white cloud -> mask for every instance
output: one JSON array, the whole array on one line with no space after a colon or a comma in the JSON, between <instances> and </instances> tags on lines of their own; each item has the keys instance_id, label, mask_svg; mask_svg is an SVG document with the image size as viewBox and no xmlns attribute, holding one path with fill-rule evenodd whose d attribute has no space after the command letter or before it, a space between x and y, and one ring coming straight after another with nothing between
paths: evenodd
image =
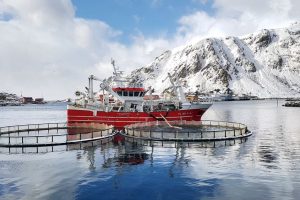
<instances>
[{"instance_id":1,"label":"white cloud","mask_svg":"<svg viewBox=\"0 0 300 200\"><path fill-rule=\"evenodd\" d=\"M8 91L35 97L43 95L49 99L72 97L75 90L83 88L87 83L87 75L94 73L96 75L105 77L111 74L110 58L113 57L117 60L117 64L123 67L126 72L151 61L150 57L154 58L160 51L154 46L143 44L144 40L140 40L129 47L117 42L117 38L122 32L112 29L107 23L97 20L87 20L80 18L76 18L74 14L74 8L70 1L60 0L38 0L22 1L12 0L0 1L0 16L5 14L12 17L8 20L0 20L0 76L1 80L0 91Z\"/></svg>"},{"instance_id":2,"label":"white cloud","mask_svg":"<svg viewBox=\"0 0 300 200\"><path fill-rule=\"evenodd\" d=\"M185 42L192 40L193 38L214 37L233 35L238 36L250 33L265 28L277 28L287 26L300 18L300 12L296 12L300 7L299 1L295 0L267 0L263 1L259 0L214 0L213 7L214 11L212 16L202 10L183 17L179 20L179 26L177 36L182 38Z\"/></svg>"},{"instance_id":3,"label":"white cloud","mask_svg":"<svg viewBox=\"0 0 300 200\"><path fill-rule=\"evenodd\" d=\"M241 35L265 28L273 28L287 25L293 21L299 20L300 14L299 10L300 4L297 0L268 0L264 1L256 0L215 0L213 4L214 14L198 11L182 17L178 21L177 32L170 36L162 35L155 38L145 37L141 32L133 36L133 43L128 46L117 41L122 32L114 29L104 22L99 20L88 20L75 17L75 9L70 0L29 0L25 1L13 0L0 0L0 76L1 82L0 89L17 93L23 91L23 95L38 96L42 94L49 99L71 97L76 89L80 89L87 84L87 76L93 73L98 76L105 77L111 74L110 58L114 57L117 61L117 65L121 66L127 72L135 68L147 64L165 50L205 37L217 37L231 35ZM201 5L207 1L198 1ZM161 1L152 1L157 4Z\"/></svg>"}]
</instances>

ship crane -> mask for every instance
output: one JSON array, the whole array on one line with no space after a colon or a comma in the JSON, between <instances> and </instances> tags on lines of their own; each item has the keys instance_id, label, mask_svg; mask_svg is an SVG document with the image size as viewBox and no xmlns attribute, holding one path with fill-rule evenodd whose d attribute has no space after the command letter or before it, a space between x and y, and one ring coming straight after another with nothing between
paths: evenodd
<instances>
[{"instance_id":1,"label":"ship crane","mask_svg":"<svg viewBox=\"0 0 300 200\"><path fill-rule=\"evenodd\" d=\"M100 85L100 87L103 91L103 98L104 96L104 90L111 94L112 95L116 97L123 103L125 102L125 100L115 93L110 86L109 81L105 79L103 80L99 78L94 75L90 75L88 79L89 79L89 86L87 90L88 90L88 98L90 102L91 103L95 102L95 100L93 88L93 81L97 81L101 82ZM103 99L103 105L104 103L104 97Z\"/></svg>"},{"instance_id":2,"label":"ship crane","mask_svg":"<svg viewBox=\"0 0 300 200\"><path fill-rule=\"evenodd\" d=\"M109 84L107 80L103 80L101 84L100 83L100 87L101 89L106 91L112 95L117 98L123 103L126 101L121 97L114 91L112 89Z\"/></svg>"},{"instance_id":3,"label":"ship crane","mask_svg":"<svg viewBox=\"0 0 300 200\"><path fill-rule=\"evenodd\" d=\"M173 90L175 93L179 101L183 102L187 102L185 96L181 85L178 80L178 79L172 77L170 73L168 73L168 76L163 80L162 81L162 82L167 81L165 80L169 78L170 81L173 88ZM175 70L175 75L177 75L176 72Z\"/></svg>"},{"instance_id":4,"label":"ship crane","mask_svg":"<svg viewBox=\"0 0 300 200\"><path fill-rule=\"evenodd\" d=\"M93 87L93 83L94 79L96 81L101 81L102 83L102 80L93 75L90 75L88 79L89 79L89 81L88 94L89 100L94 101L94 96Z\"/></svg>"}]
</instances>

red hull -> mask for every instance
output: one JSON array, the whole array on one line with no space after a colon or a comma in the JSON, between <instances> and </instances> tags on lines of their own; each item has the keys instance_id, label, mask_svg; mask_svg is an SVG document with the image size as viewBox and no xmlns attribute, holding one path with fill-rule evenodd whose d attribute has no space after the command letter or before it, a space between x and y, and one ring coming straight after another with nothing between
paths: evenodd
<instances>
[{"instance_id":1,"label":"red hull","mask_svg":"<svg viewBox=\"0 0 300 200\"><path fill-rule=\"evenodd\" d=\"M67 114L68 124L77 123L102 123L106 124L111 125L118 128L122 128L127 125L137 123L144 122L148 122L160 120L163 120L162 116L166 118L169 121L176 121L180 120L193 121L200 121L203 114L206 110L202 109L179 110L171 111L149 112L151 113L143 112L110 112L98 111L94 113L93 111L87 110L68 109Z\"/></svg>"}]
</instances>

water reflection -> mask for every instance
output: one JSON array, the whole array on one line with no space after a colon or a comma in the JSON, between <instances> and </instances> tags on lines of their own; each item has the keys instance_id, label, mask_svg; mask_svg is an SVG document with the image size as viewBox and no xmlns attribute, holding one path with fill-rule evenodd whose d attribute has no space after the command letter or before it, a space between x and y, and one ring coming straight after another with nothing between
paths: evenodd
<instances>
[{"instance_id":1,"label":"water reflection","mask_svg":"<svg viewBox=\"0 0 300 200\"><path fill-rule=\"evenodd\" d=\"M95 163L95 159L96 147L92 146L93 147L89 147L86 151L85 149L83 153L87 155L86 156L87 162L89 162L89 169L90 171L94 171L96 168Z\"/></svg>"},{"instance_id":2,"label":"water reflection","mask_svg":"<svg viewBox=\"0 0 300 200\"><path fill-rule=\"evenodd\" d=\"M176 166L183 167L188 167L189 161L190 163L190 158L185 158L185 148L183 148L179 146L179 147L176 148L176 152L175 154L174 161L171 163L169 171L169 176L173 178L175 176L176 170L175 171Z\"/></svg>"},{"instance_id":3,"label":"water reflection","mask_svg":"<svg viewBox=\"0 0 300 200\"><path fill-rule=\"evenodd\" d=\"M249 129L255 133L246 141L224 141L220 143L186 143L131 141L116 145L110 142L88 143L77 144L73 146L63 146L62 150L56 151L39 149L38 153L24 153L20 152L16 154L5 152L0 154L0 199L68 199L206 199L300 199L300 125L299 121L300 109L292 109L278 106L272 101L249 101L247 102L221 102L214 105L214 110L207 112L203 119L236 121L247 124Z\"/></svg>"},{"instance_id":4,"label":"water reflection","mask_svg":"<svg viewBox=\"0 0 300 200\"><path fill-rule=\"evenodd\" d=\"M98 146L101 145L111 142L111 138L106 138L104 139L86 142L76 143L65 145L44 146L28 147L0 147L0 154L22 154L35 153L37 154L42 153L59 152L77 150L83 150L88 147Z\"/></svg>"},{"instance_id":5,"label":"water reflection","mask_svg":"<svg viewBox=\"0 0 300 200\"><path fill-rule=\"evenodd\" d=\"M260 159L259 160L264 163L266 163L262 165L265 166L268 168L277 168L277 165L276 165L278 158L279 155L274 151L274 147L273 147L270 145L263 145L259 146L258 153L260 157Z\"/></svg>"},{"instance_id":6,"label":"water reflection","mask_svg":"<svg viewBox=\"0 0 300 200\"><path fill-rule=\"evenodd\" d=\"M248 139L249 138L243 138L226 140L218 141L211 141L191 142L186 142L182 141L177 142L173 141L150 141L134 138L126 138L126 142L129 143L131 143L133 145L152 146L157 146L167 148L187 147L188 148L215 148L227 146L231 146L237 144L245 143Z\"/></svg>"},{"instance_id":7,"label":"water reflection","mask_svg":"<svg viewBox=\"0 0 300 200\"><path fill-rule=\"evenodd\" d=\"M159 146L148 146L126 142L124 145L116 145L110 146L110 150L114 150L113 154L105 159L101 162L96 163L96 172L91 172L84 177L90 177L92 173L94 177L93 182L88 184L84 181L80 182L81 187L77 194L78 198L92 198L101 195L102 198L115 199L122 197L122 199L170 199L188 197L192 199L196 197L214 197L221 182L219 178L210 178L196 179L187 172L195 166L191 165L194 158L190 155L194 148L189 148L183 145L178 145L175 147L166 148ZM108 169L111 177L103 182L103 174ZM83 192L89 188L89 195ZM96 157L101 155L96 154Z\"/></svg>"},{"instance_id":8,"label":"water reflection","mask_svg":"<svg viewBox=\"0 0 300 200\"><path fill-rule=\"evenodd\" d=\"M149 154L145 153L143 147L141 146L139 146L133 143L121 143L119 144L113 143L115 147L118 147L118 152L114 157L106 159L104 163L103 162L103 167L106 168L117 166L120 167L123 165L137 165L144 164L145 160L148 160L149 158Z\"/></svg>"},{"instance_id":9,"label":"water reflection","mask_svg":"<svg viewBox=\"0 0 300 200\"><path fill-rule=\"evenodd\" d=\"M144 153L129 153L127 154L123 154L119 155L118 162L121 164L119 165L126 164L135 165L139 164L143 164L145 160L149 159L148 158L148 154Z\"/></svg>"}]
</instances>

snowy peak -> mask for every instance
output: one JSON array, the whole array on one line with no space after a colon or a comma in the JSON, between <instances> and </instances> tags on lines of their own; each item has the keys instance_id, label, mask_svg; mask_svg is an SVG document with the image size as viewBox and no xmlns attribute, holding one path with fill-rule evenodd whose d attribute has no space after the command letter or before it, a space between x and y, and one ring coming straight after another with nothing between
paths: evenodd
<instances>
[{"instance_id":1,"label":"snowy peak","mask_svg":"<svg viewBox=\"0 0 300 200\"><path fill-rule=\"evenodd\" d=\"M297 23L288 28L264 30L242 37L211 38L205 39L193 44L184 47L179 50L167 51L158 57L149 65L136 70L132 72L131 77L137 80L144 81L146 85L155 87L160 92L171 86L167 81L163 82L168 72L177 77L186 84L186 91L195 92L195 91L202 92L220 91L224 94L229 88L234 93L240 95L245 94L252 95L256 95L260 97L287 97L300 96L300 24Z\"/></svg>"}]
</instances>

